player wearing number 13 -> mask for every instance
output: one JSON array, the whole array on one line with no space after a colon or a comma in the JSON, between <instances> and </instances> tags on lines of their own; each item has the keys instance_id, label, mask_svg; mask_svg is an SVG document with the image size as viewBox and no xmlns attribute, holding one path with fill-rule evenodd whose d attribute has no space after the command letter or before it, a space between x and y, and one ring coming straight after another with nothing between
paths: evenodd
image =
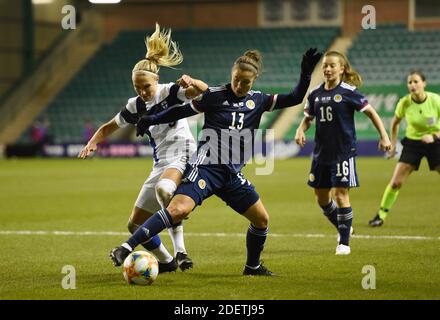
<instances>
[{"instance_id":1,"label":"player wearing number 13","mask_svg":"<svg viewBox=\"0 0 440 320\"><path fill-rule=\"evenodd\" d=\"M304 112L305 116L296 131L295 142L301 146L305 145L305 132L310 126L312 121L316 117L315 145L313 153L313 159L308 184L314 188L316 198L325 215L339 231L339 243L336 249L336 255L345 255L350 253L349 241L353 214L349 199L349 189L358 186L358 180L355 163L356 149L356 137L354 117L354 111L363 112L370 118L380 135L379 149L386 151L390 149L391 144L380 118L364 96L354 86L360 86L362 81L360 75L352 69L347 57L339 52L331 51L324 55L322 66L325 81L308 95ZM330 194L334 188L335 201Z\"/></svg>"},{"instance_id":2,"label":"player wearing number 13","mask_svg":"<svg viewBox=\"0 0 440 320\"><path fill-rule=\"evenodd\" d=\"M123 260L139 243L143 243L166 227L179 222L190 214L197 205L201 205L204 200L215 194L228 204L231 208L250 221L246 238L247 258L243 273L245 275L271 276L272 272L261 264L260 257L268 232L269 215L253 185L243 177L240 171L247 161L243 144L234 145L229 143L229 137L234 138L235 134L245 131L253 133L258 128L263 112L297 105L302 102L308 88L312 71L322 55L314 49L310 49L304 54L301 66L301 76L298 84L289 94L266 94L251 90L254 82L261 72L261 54L255 50L248 51L238 58L233 65L231 75L231 83L223 86L208 89L201 98L185 106L168 109L159 113L142 117L137 124L137 134L143 134L144 129L153 124L170 122L202 112L205 116L203 135L200 139L195 157L186 167L184 183L179 186L167 208L162 209L144 223L142 227L126 242L112 251L111 256L116 265L121 264ZM218 149L220 154L233 155L232 159L214 156ZM225 140L221 135L225 133L229 133ZM252 138L245 144L253 144ZM205 132L210 132L209 137L205 137Z\"/></svg>"}]
</instances>

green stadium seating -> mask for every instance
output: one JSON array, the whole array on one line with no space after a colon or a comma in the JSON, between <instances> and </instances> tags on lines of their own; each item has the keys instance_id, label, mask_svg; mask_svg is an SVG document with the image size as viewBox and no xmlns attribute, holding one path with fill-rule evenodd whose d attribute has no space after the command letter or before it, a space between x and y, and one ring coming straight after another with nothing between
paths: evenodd
<instances>
[{"instance_id":1,"label":"green stadium seating","mask_svg":"<svg viewBox=\"0 0 440 320\"><path fill-rule=\"evenodd\" d=\"M408 31L405 25L397 24L379 24L376 30L362 30L354 40L351 48L349 49L348 56L353 66L362 76L364 80L364 85L368 86L379 85L399 85L405 83L408 72L415 69L419 69L424 72L429 82L433 84L440 84L440 34L438 30L430 31L418 31L412 32Z\"/></svg>"},{"instance_id":2,"label":"green stadium seating","mask_svg":"<svg viewBox=\"0 0 440 320\"><path fill-rule=\"evenodd\" d=\"M161 82L173 82L184 73L206 81L209 85L214 86L229 82L231 67L235 59L248 49L259 49L263 55L263 72L255 84L255 89L270 92L274 89L290 90L299 79L300 63L303 52L310 47L316 47L320 50L325 50L339 33L339 28L333 27L326 28L309 27L305 28L223 29L195 30L191 29L173 30L172 37L177 42L184 56L184 62L175 69L160 68ZM73 80L56 96L42 115L49 118L52 132L56 142L81 142L84 123L89 120L95 123L96 127L112 118L126 103L129 97L135 96L131 82L131 71L135 63L145 56L144 39L152 30L143 31L123 31L109 44L103 45L98 51L75 76ZM280 113L276 112L263 118L262 127L266 129L270 127Z\"/></svg>"}]
</instances>

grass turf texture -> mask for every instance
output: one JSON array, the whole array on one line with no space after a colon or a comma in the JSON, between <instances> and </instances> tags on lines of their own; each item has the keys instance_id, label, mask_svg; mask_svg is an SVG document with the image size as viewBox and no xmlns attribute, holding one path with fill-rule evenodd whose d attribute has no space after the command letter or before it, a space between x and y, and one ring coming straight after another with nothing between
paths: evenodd
<instances>
[{"instance_id":1,"label":"grass turf texture","mask_svg":"<svg viewBox=\"0 0 440 320\"><path fill-rule=\"evenodd\" d=\"M425 161L418 172L414 173L404 187L384 226L373 229L367 226L367 221L374 216L384 189L396 162L375 158L359 158L357 163L361 187L351 191L351 203L354 210L354 226L357 235L401 235L435 237L427 240L379 239L353 238L351 242L352 254L348 256L335 256L336 230L324 217L314 199L313 190L306 185L310 163L310 159L295 159L275 162L275 173L269 176L256 176L253 165L245 168L245 176L254 184L270 214L270 234L263 253L265 264L278 275L271 278L245 277L241 275L245 259L245 238L248 222L215 197L206 200L184 223L187 249L195 264L194 269L183 273L161 274L151 287L131 286L124 282L121 269L113 267L108 257L109 250L127 238L122 235L20 235L0 233L0 299L299 299L440 299L439 239L440 221L437 204L438 173L429 172ZM73 160L0 160L0 231L9 230L113 231L125 233L127 220L138 192L150 169L151 161L143 159L110 160L93 159L85 161ZM373 265L376 270L376 290L364 290L361 285L363 265ZM61 270L64 265L73 265L76 270L76 290L64 290L61 285L64 275ZM172 246L167 232L162 232L161 239L172 252ZM325 234L325 237L305 237L297 234ZM214 233L227 233L216 237Z\"/></svg>"}]
</instances>

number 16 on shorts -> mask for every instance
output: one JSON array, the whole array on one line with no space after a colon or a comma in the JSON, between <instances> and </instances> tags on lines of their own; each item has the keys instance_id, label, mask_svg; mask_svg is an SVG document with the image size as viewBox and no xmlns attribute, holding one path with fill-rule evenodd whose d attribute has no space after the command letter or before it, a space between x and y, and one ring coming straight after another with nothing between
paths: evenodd
<instances>
[{"instance_id":1,"label":"number 16 on shorts","mask_svg":"<svg viewBox=\"0 0 440 320\"><path fill-rule=\"evenodd\" d=\"M343 187L347 187L349 188L358 186L358 180L356 170L355 158L353 157L335 164L335 174L336 182L337 186Z\"/></svg>"}]
</instances>

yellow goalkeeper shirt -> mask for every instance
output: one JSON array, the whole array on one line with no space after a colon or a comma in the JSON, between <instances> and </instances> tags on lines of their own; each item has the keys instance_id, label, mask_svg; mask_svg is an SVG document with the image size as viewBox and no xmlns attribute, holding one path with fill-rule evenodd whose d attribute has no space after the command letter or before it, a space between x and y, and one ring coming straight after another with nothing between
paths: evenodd
<instances>
[{"instance_id":1,"label":"yellow goalkeeper shirt","mask_svg":"<svg viewBox=\"0 0 440 320\"><path fill-rule=\"evenodd\" d=\"M395 112L395 116L401 119L405 118L407 125L405 135L408 138L414 140L420 140L424 135L431 134L440 131L440 97L436 93L426 92L427 97L424 102L420 103L415 102L411 97L411 94L409 94L399 100Z\"/></svg>"}]
</instances>

